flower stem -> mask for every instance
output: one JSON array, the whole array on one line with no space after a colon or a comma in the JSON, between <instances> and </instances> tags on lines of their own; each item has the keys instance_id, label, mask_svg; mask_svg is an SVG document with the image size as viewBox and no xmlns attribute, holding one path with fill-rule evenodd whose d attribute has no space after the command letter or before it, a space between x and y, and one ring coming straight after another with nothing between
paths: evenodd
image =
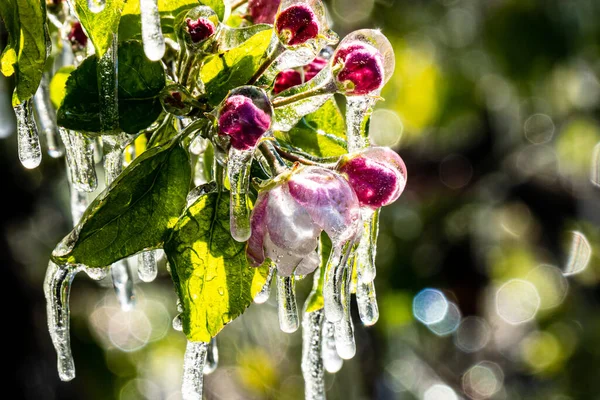
<instances>
[{"instance_id":1,"label":"flower stem","mask_svg":"<svg viewBox=\"0 0 600 400\"><path fill-rule=\"evenodd\" d=\"M282 53L286 50L285 46L280 43L274 33L270 41L276 40L277 42L273 50L267 57L263 62L259 68L248 82L248 85L252 85L256 83L261 76Z\"/></svg>"},{"instance_id":2,"label":"flower stem","mask_svg":"<svg viewBox=\"0 0 600 400\"><path fill-rule=\"evenodd\" d=\"M333 80L332 80L324 85L318 86L312 89L299 93L286 97L283 96L279 97L275 97L272 101L273 108L277 108L285 106L301 100L316 96L334 93L337 89Z\"/></svg>"},{"instance_id":3,"label":"flower stem","mask_svg":"<svg viewBox=\"0 0 600 400\"><path fill-rule=\"evenodd\" d=\"M265 141L259 145L259 149L267 161L271 170L273 177L285 172L288 169L285 163L279 156L274 146L270 143Z\"/></svg>"}]
</instances>

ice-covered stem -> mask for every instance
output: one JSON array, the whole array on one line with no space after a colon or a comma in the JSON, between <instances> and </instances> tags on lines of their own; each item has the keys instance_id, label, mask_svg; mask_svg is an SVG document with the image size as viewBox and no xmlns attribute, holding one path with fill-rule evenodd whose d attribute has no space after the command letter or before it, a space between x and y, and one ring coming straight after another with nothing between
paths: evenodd
<instances>
[{"instance_id":1,"label":"ice-covered stem","mask_svg":"<svg viewBox=\"0 0 600 400\"><path fill-rule=\"evenodd\" d=\"M158 271L156 256L156 250L149 250L143 252L138 255L138 275L141 280L145 282L152 282L156 278Z\"/></svg>"},{"instance_id":2,"label":"ice-covered stem","mask_svg":"<svg viewBox=\"0 0 600 400\"><path fill-rule=\"evenodd\" d=\"M259 67L255 73L250 79L248 83L251 85L256 83L259 79L279 57L286 51L286 47L278 40L275 34L272 37L270 46L271 50L270 52L263 62Z\"/></svg>"},{"instance_id":3,"label":"ice-covered stem","mask_svg":"<svg viewBox=\"0 0 600 400\"><path fill-rule=\"evenodd\" d=\"M113 36L111 45L104 55L98 59L98 64L97 68L100 110L100 120L102 132L115 132L119 127L118 92L118 74L117 70L118 54L118 40L116 32Z\"/></svg>"},{"instance_id":4,"label":"ice-covered stem","mask_svg":"<svg viewBox=\"0 0 600 400\"><path fill-rule=\"evenodd\" d=\"M324 317L323 309L310 312L304 312L302 326L302 334L303 338L302 351L302 360L301 367L305 383L305 400L323 400L326 398L322 352L322 345L323 343L322 332Z\"/></svg>"},{"instance_id":5,"label":"ice-covered stem","mask_svg":"<svg viewBox=\"0 0 600 400\"><path fill-rule=\"evenodd\" d=\"M272 284L273 277L276 271L276 268L272 263L265 283L259 292L254 298L254 302L258 304L262 304L266 302L269 298Z\"/></svg>"},{"instance_id":6,"label":"ice-covered stem","mask_svg":"<svg viewBox=\"0 0 600 400\"><path fill-rule=\"evenodd\" d=\"M278 155L284 159L293 162L297 162L301 164L313 166L318 166L323 168L332 169L332 170L336 168L338 157L332 157L328 159L321 158L317 158L313 156L306 154L300 154L285 150L279 146L274 146L275 149Z\"/></svg>"},{"instance_id":7,"label":"ice-covered stem","mask_svg":"<svg viewBox=\"0 0 600 400\"><path fill-rule=\"evenodd\" d=\"M56 123L56 117L54 109L50 101L48 76L47 74L43 74L39 88L33 98L37 118L41 131L45 134L48 154L52 157L55 158L61 157L64 153L60 139Z\"/></svg>"},{"instance_id":8,"label":"ice-covered stem","mask_svg":"<svg viewBox=\"0 0 600 400\"><path fill-rule=\"evenodd\" d=\"M157 0L140 0L141 27L142 33L142 40L145 54L150 60L157 61L161 59L165 52L165 42L161 27L159 10L158 9Z\"/></svg>"},{"instance_id":9,"label":"ice-covered stem","mask_svg":"<svg viewBox=\"0 0 600 400\"><path fill-rule=\"evenodd\" d=\"M354 329L351 314L351 298L350 287L352 279L352 268L348 267L345 271L341 288L341 298L343 306L343 314L342 318L334 323L336 348L339 355L342 359L349 359L353 358L356 352L356 346L354 336ZM351 257L352 261L355 257Z\"/></svg>"},{"instance_id":10,"label":"ice-covered stem","mask_svg":"<svg viewBox=\"0 0 600 400\"><path fill-rule=\"evenodd\" d=\"M75 276L80 270L78 266L68 266L60 267L52 262L49 262L44 283L44 291L47 304L47 316L49 333L57 354L57 365L59 376L62 381L71 381L75 376L75 368L70 345L70 318L69 301L71 285Z\"/></svg>"},{"instance_id":11,"label":"ice-covered stem","mask_svg":"<svg viewBox=\"0 0 600 400\"><path fill-rule=\"evenodd\" d=\"M244 242L248 240L251 234L250 219L250 212L247 202L247 198L249 189L251 164L253 156L253 152L248 150L238 150L231 146L227 164L228 175L231 189L230 194L230 225L232 237L239 242Z\"/></svg>"},{"instance_id":12,"label":"ice-covered stem","mask_svg":"<svg viewBox=\"0 0 600 400\"><path fill-rule=\"evenodd\" d=\"M68 169L70 181L74 189L78 192L91 192L95 190L97 186L97 178L94 159L94 140L78 132L66 130L60 126L59 131L66 150L66 161Z\"/></svg>"},{"instance_id":13,"label":"ice-covered stem","mask_svg":"<svg viewBox=\"0 0 600 400\"><path fill-rule=\"evenodd\" d=\"M211 339L208 345L207 351L207 355L206 360L203 371L204 375L208 375L215 371L218 366L219 357L217 341L217 337L216 336Z\"/></svg>"},{"instance_id":14,"label":"ice-covered stem","mask_svg":"<svg viewBox=\"0 0 600 400\"><path fill-rule=\"evenodd\" d=\"M187 341L187 344L184 359L182 389L182 400L202 400L203 390L203 372L207 356L208 343Z\"/></svg>"},{"instance_id":15,"label":"ice-covered stem","mask_svg":"<svg viewBox=\"0 0 600 400\"><path fill-rule=\"evenodd\" d=\"M344 274L348 266L348 261L355 246L351 240L341 243L334 243L326 266L324 286L323 290L325 314L328 321L333 322L339 322L344 316L344 301L342 297L344 280Z\"/></svg>"},{"instance_id":16,"label":"ice-covered stem","mask_svg":"<svg viewBox=\"0 0 600 400\"><path fill-rule=\"evenodd\" d=\"M356 256L356 267L358 271L358 278L361 283L365 284L374 280L376 275L376 268L375 264L376 254L376 247L379 229L379 209L375 210L366 209L362 208L361 212L363 223L363 231Z\"/></svg>"},{"instance_id":17,"label":"ice-covered stem","mask_svg":"<svg viewBox=\"0 0 600 400\"><path fill-rule=\"evenodd\" d=\"M276 147L270 142L264 142L259 145L259 149L261 153L267 162L273 176L276 176L286 171L287 167L284 161L278 156L279 154Z\"/></svg>"},{"instance_id":18,"label":"ice-covered stem","mask_svg":"<svg viewBox=\"0 0 600 400\"><path fill-rule=\"evenodd\" d=\"M370 145L369 144L367 126L373 110L376 100L375 98L367 96L347 96L346 115L346 130L348 151L351 152L357 151Z\"/></svg>"},{"instance_id":19,"label":"ice-covered stem","mask_svg":"<svg viewBox=\"0 0 600 400\"><path fill-rule=\"evenodd\" d=\"M30 169L36 168L41 162L42 156L37 127L34 118L31 104L32 100L29 99L13 107L16 116L17 126L17 133L18 153L21 163L25 168Z\"/></svg>"},{"instance_id":20,"label":"ice-covered stem","mask_svg":"<svg viewBox=\"0 0 600 400\"><path fill-rule=\"evenodd\" d=\"M302 100L317 96L328 95L328 94L333 95L337 90L334 80L330 79L325 84L313 86L308 82L302 85L296 87L299 91L293 95L285 96L276 96L272 102L274 109L280 108ZM305 88L307 90L301 90Z\"/></svg>"},{"instance_id":21,"label":"ice-covered stem","mask_svg":"<svg viewBox=\"0 0 600 400\"><path fill-rule=\"evenodd\" d=\"M278 313L280 327L283 332L292 333L298 329L299 325L299 318L298 314L295 290L295 281L294 276L281 276L277 275Z\"/></svg>"}]
</instances>

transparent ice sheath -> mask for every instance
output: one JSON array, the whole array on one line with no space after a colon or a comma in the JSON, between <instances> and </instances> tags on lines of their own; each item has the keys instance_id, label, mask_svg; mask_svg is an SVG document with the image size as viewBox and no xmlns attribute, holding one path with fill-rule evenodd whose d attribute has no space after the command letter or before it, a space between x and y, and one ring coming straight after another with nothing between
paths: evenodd
<instances>
[{"instance_id":1,"label":"transparent ice sheath","mask_svg":"<svg viewBox=\"0 0 600 400\"><path fill-rule=\"evenodd\" d=\"M302 326L302 335L303 339L302 346L302 360L301 367L305 383L305 400L325 400L324 363L322 356L322 329L324 318L323 308L312 312L304 312Z\"/></svg>"},{"instance_id":2,"label":"transparent ice sheath","mask_svg":"<svg viewBox=\"0 0 600 400\"><path fill-rule=\"evenodd\" d=\"M292 333L298 329L299 325L299 318L298 314L295 290L295 280L293 276L289 276L285 277L281 276L277 276L278 312L280 328L283 332Z\"/></svg>"},{"instance_id":3,"label":"transparent ice sheath","mask_svg":"<svg viewBox=\"0 0 600 400\"><path fill-rule=\"evenodd\" d=\"M182 386L182 400L202 400L203 388L203 372L207 356L208 343L187 341L187 344L184 359L184 366Z\"/></svg>"},{"instance_id":4,"label":"transparent ice sheath","mask_svg":"<svg viewBox=\"0 0 600 400\"><path fill-rule=\"evenodd\" d=\"M231 189L230 194L230 224L232 237L239 242L244 242L248 240L251 234L249 208L247 202L250 180L250 171L253 154L253 150L238 150L232 147L230 148L227 164L228 175Z\"/></svg>"}]
</instances>

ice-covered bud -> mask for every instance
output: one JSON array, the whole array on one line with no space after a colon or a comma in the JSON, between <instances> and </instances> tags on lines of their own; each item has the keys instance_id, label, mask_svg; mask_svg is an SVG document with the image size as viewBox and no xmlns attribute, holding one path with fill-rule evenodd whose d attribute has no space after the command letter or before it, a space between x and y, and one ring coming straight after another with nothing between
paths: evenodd
<instances>
[{"instance_id":1,"label":"ice-covered bud","mask_svg":"<svg viewBox=\"0 0 600 400\"><path fill-rule=\"evenodd\" d=\"M316 269L320 261L316 253L317 241L322 231L327 233L334 245L355 239L360 230L360 211L358 198L346 179L334 171L318 167L302 167L292 171L287 177L282 177L273 188L260 193L251 217L252 234L247 247L247 256L253 265L258 266L268 257L276 264L279 275L287 276L293 273L300 275L308 274Z\"/></svg>"},{"instance_id":2,"label":"ice-covered bud","mask_svg":"<svg viewBox=\"0 0 600 400\"><path fill-rule=\"evenodd\" d=\"M281 0L248 0L248 12L252 19L253 23L258 24L264 23L269 24L274 24L275 16L278 10Z\"/></svg>"},{"instance_id":3,"label":"ice-covered bud","mask_svg":"<svg viewBox=\"0 0 600 400\"><path fill-rule=\"evenodd\" d=\"M192 111L192 97L186 89L178 84L173 84L165 87L161 92L159 97L161 101L164 110L169 113L179 116L184 116L188 114Z\"/></svg>"},{"instance_id":4,"label":"ice-covered bud","mask_svg":"<svg viewBox=\"0 0 600 400\"><path fill-rule=\"evenodd\" d=\"M243 95L231 95L223 104L219 114L219 134L230 136L230 142L232 147L238 150L247 150L255 147L259 140L270 127L271 121L271 117L263 110L256 105L250 98Z\"/></svg>"},{"instance_id":5,"label":"ice-covered bud","mask_svg":"<svg viewBox=\"0 0 600 400\"><path fill-rule=\"evenodd\" d=\"M349 155L340 160L337 168L342 174L346 175L350 184L356 193L361 206L376 209L394 202L401 194L405 187L407 179L406 167L400 156L392 150L386 147L371 147L360 152Z\"/></svg>"},{"instance_id":6,"label":"ice-covered bud","mask_svg":"<svg viewBox=\"0 0 600 400\"><path fill-rule=\"evenodd\" d=\"M84 48L87 44L88 38L83 30L82 25L78 22L72 23L71 29L67 37L71 44L75 49L80 49Z\"/></svg>"},{"instance_id":7,"label":"ice-covered bud","mask_svg":"<svg viewBox=\"0 0 600 400\"><path fill-rule=\"evenodd\" d=\"M357 41L344 44L335 52L333 63L339 88L347 95L363 95L368 94L382 87L384 83L384 77L385 73L383 56L376 48L366 43ZM336 67L340 68L336 72Z\"/></svg>"},{"instance_id":8,"label":"ice-covered bud","mask_svg":"<svg viewBox=\"0 0 600 400\"><path fill-rule=\"evenodd\" d=\"M286 45L293 46L302 44L317 37L319 33L319 25L317 17L309 5L303 4L294 4L281 11L276 17L275 26L277 34L281 41Z\"/></svg>"},{"instance_id":9,"label":"ice-covered bud","mask_svg":"<svg viewBox=\"0 0 600 400\"><path fill-rule=\"evenodd\" d=\"M198 43L205 40L214 34L216 29L214 23L207 18L203 17L200 17L194 20L190 18L186 18L186 27L191 39L193 43Z\"/></svg>"},{"instance_id":10,"label":"ice-covered bud","mask_svg":"<svg viewBox=\"0 0 600 400\"><path fill-rule=\"evenodd\" d=\"M316 57L313 61L304 67L304 78L306 82L311 80L315 76L326 66L328 61L324 58L320 57Z\"/></svg>"},{"instance_id":11,"label":"ice-covered bud","mask_svg":"<svg viewBox=\"0 0 600 400\"><path fill-rule=\"evenodd\" d=\"M285 90L294 86L300 85L302 82L302 78L301 74L297 71L293 69L289 69L282 71L276 76L273 91L274 94L277 94Z\"/></svg>"}]
</instances>

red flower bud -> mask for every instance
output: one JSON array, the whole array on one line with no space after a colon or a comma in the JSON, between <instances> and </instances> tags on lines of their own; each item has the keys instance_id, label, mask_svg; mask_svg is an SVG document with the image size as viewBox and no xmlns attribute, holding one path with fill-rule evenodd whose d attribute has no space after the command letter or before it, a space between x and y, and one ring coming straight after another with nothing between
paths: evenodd
<instances>
[{"instance_id":1,"label":"red flower bud","mask_svg":"<svg viewBox=\"0 0 600 400\"><path fill-rule=\"evenodd\" d=\"M302 44L311 39L314 39L319 33L319 26L316 15L310 7L304 4L297 4L289 7L279 13L275 23L276 30L278 35L284 44L291 46Z\"/></svg>"},{"instance_id":2,"label":"red flower bud","mask_svg":"<svg viewBox=\"0 0 600 400\"><path fill-rule=\"evenodd\" d=\"M214 24L207 18L199 17L196 21L189 18L186 19L187 31L189 32L192 42L197 43L207 39L214 34L216 29Z\"/></svg>"},{"instance_id":3,"label":"red flower bud","mask_svg":"<svg viewBox=\"0 0 600 400\"><path fill-rule=\"evenodd\" d=\"M257 143L264 133L269 129L271 122L270 116L254 104L250 98L242 95L233 95L226 100L220 111L219 118L219 133L230 137L231 146L239 150L246 150L255 147Z\"/></svg>"},{"instance_id":4,"label":"red flower bud","mask_svg":"<svg viewBox=\"0 0 600 400\"><path fill-rule=\"evenodd\" d=\"M347 95L365 95L383 87L385 70L384 69L383 58L380 52L374 47L362 42L353 42L342 46L336 52L334 60L334 65L339 63L343 66L337 73L336 79Z\"/></svg>"},{"instance_id":5,"label":"red flower bud","mask_svg":"<svg viewBox=\"0 0 600 400\"><path fill-rule=\"evenodd\" d=\"M316 57L312 62L304 67L305 74L304 77L306 82L309 81L321 71L326 66L328 61L325 59L321 57Z\"/></svg>"},{"instance_id":6,"label":"red flower bud","mask_svg":"<svg viewBox=\"0 0 600 400\"><path fill-rule=\"evenodd\" d=\"M281 0L249 0L248 5L248 11L252 19L253 23L258 24L263 23L270 24L274 24L275 16L279 7Z\"/></svg>"},{"instance_id":7,"label":"red flower bud","mask_svg":"<svg viewBox=\"0 0 600 400\"><path fill-rule=\"evenodd\" d=\"M74 47L83 48L87 45L88 38L84 32L82 27L79 22L73 23L70 31L67 37L68 39Z\"/></svg>"},{"instance_id":8,"label":"red flower bud","mask_svg":"<svg viewBox=\"0 0 600 400\"><path fill-rule=\"evenodd\" d=\"M301 74L297 71L293 69L289 69L280 72L275 79L275 83L273 91L274 94L277 94L285 90L294 86L300 85L302 82L302 78Z\"/></svg>"},{"instance_id":9,"label":"red flower bud","mask_svg":"<svg viewBox=\"0 0 600 400\"><path fill-rule=\"evenodd\" d=\"M394 202L404 190L407 178L406 166L400 156L391 149L383 147L372 147L350 156L340 162L338 170L347 176L350 184L358 196L360 205L376 209Z\"/></svg>"}]
</instances>

